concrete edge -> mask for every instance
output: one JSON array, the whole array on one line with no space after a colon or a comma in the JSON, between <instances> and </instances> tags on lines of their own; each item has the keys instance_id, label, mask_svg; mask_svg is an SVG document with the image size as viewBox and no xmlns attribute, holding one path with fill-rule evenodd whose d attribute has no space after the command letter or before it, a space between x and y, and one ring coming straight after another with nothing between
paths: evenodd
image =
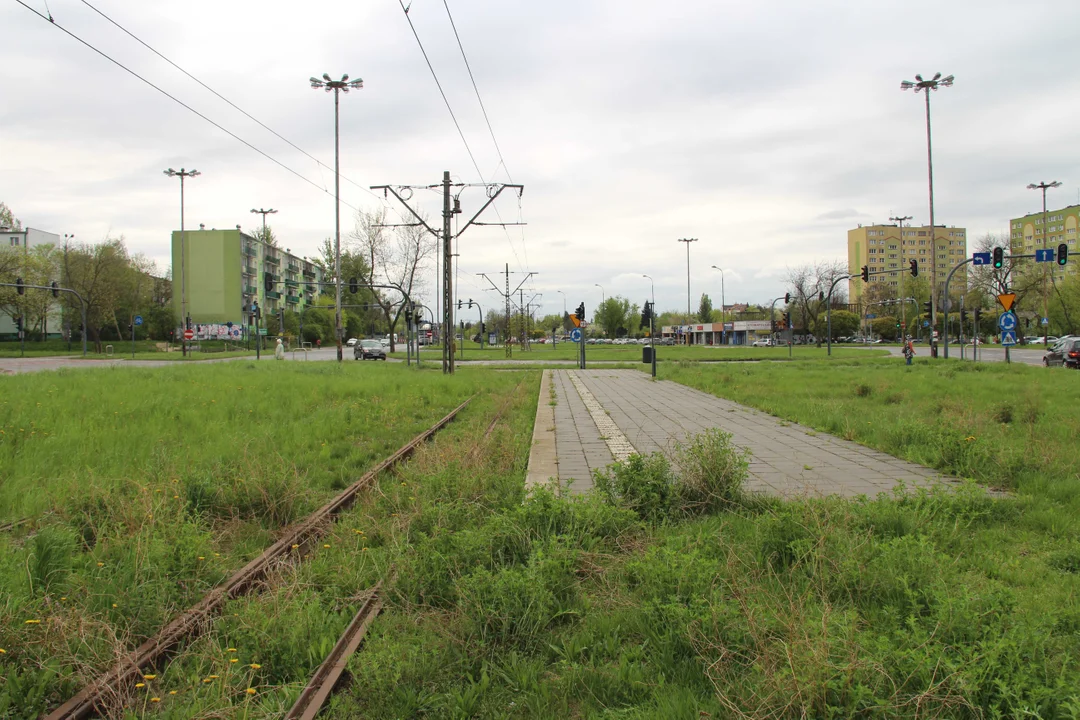
<instances>
[{"instance_id":1,"label":"concrete edge","mask_svg":"<svg viewBox=\"0 0 1080 720\"><path fill-rule=\"evenodd\" d=\"M551 379L552 370L544 370L542 373L528 466L525 481L526 490L550 483L552 479L558 482L558 462L556 444L554 407L550 405Z\"/></svg>"}]
</instances>

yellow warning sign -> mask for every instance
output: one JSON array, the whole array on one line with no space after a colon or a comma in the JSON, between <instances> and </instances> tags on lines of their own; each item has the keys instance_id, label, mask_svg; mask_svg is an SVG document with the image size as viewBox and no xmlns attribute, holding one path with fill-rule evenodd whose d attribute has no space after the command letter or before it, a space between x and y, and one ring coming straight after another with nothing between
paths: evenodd
<instances>
[{"instance_id":1,"label":"yellow warning sign","mask_svg":"<svg viewBox=\"0 0 1080 720\"><path fill-rule=\"evenodd\" d=\"M581 327L581 320L575 315L571 315L569 316L575 327Z\"/></svg>"},{"instance_id":2,"label":"yellow warning sign","mask_svg":"<svg viewBox=\"0 0 1080 720\"><path fill-rule=\"evenodd\" d=\"M1003 307L1006 312L1011 310L1016 298L1016 295L1012 293L1005 293L997 296L998 301Z\"/></svg>"}]
</instances>

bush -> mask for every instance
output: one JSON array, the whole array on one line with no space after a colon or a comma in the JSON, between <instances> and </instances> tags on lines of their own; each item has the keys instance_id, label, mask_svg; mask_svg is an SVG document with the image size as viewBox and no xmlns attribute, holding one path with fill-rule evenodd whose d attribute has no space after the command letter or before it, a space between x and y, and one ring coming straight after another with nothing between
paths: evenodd
<instances>
[{"instance_id":1,"label":"bush","mask_svg":"<svg viewBox=\"0 0 1080 720\"><path fill-rule=\"evenodd\" d=\"M643 520L654 521L660 519L670 511L672 503L674 478L669 461L661 452L648 455L633 454L627 460L614 463L603 470L594 470L594 486L610 504L625 507L633 511Z\"/></svg>"},{"instance_id":2,"label":"bush","mask_svg":"<svg viewBox=\"0 0 1080 720\"><path fill-rule=\"evenodd\" d=\"M731 444L732 435L715 428L695 436L685 443L677 443L675 449L676 464L680 470L675 489L679 509L688 513L698 513L716 511L732 504L741 497L743 484L748 476L748 466L751 453L748 448L739 449Z\"/></svg>"}]
</instances>

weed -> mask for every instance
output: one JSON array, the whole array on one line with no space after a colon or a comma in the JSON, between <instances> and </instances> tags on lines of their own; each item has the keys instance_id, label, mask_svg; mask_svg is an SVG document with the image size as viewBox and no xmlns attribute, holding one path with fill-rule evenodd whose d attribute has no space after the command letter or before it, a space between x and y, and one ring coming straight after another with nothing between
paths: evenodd
<instances>
[{"instance_id":1,"label":"weed","mask_svg":"<svg viewBox=\"0 0 1080 720\"><path fill-rule=\"evenodd\" d=\"M643 455L634 453L627 460L614 463L607 468L594 470L594 487L610 504L629 508L643 520L656 521L663 519L671 508L674 478L669 461L662 453Z\"/></svg>"},{"instance_id":2,"label":"weed","mask_svg":"<svg viewBox=\"0 0 1080 720\"><path fill-rule=\"evenodd\" d=\"M859 383L855 385L853 390L855 395L858 397L869 397L872 393L872 388L869 384L863 383Z\"/></svg>"},{"instance_id":3,"label":"weed","mask_svg":"<svg viewBox=\"0 0 1080 720\"><path fill-rule=\"evenodd\" d=\"M1003 424L1007 424L1012 422L1014 409L1011 403L1003 403L994 410L993 417L996 422Z\"/></svg>"},{"instance_id":4,"label":"weed","mask_svg":"<svg viewBox=\"0 0 1080 720\"><path fill-rule=\"evenodd\" d=\"M674 451L675 463L680 471L674 487L679 510L690 513L711 512L727 507L740 499L743 485L748 475L750 452L748 448L739 449L732 444L732 434L713 428L691 438L684 443L676 443Z\"/></svg>"}]
</instances>

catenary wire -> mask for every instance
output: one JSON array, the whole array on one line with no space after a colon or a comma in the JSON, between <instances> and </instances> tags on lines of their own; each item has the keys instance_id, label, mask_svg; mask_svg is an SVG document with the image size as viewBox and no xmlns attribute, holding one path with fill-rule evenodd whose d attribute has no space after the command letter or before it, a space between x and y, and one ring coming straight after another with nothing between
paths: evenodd
<instances>
[{"instance_id":1,"label":"catenary wire","mask_svg":"<svg viewBox=\"0 0 1080 720\"><path fill-rule=\"evenodd\" d=\"M113 58L104 52L28 5L22 0L14 0L18 3L55 27L151 87L244 145L324 193L330 195L329 191L242 138L193 108L155 84ZM359 209L342 200L342 204L355 211Z\"/></svg>"},{"instance_id":2,"label":"catenary wire","mask_svg":"<svg viewBox=\"0 0 1080 720\"><path fill-rule=\"evenodd\" d=\"M109 16L86 0L79 0L85 5L113 25L170 65L230 106L290 146L316 163L321 168L329 170L333 169L262 122L180 66ZM378 200L383 201L381 197L366 187L341 174L341 179L359 188ZM322 189L328 192L327 187ZM383 203L390 207L389 203Z\"/></svg>"}]
</instances>

